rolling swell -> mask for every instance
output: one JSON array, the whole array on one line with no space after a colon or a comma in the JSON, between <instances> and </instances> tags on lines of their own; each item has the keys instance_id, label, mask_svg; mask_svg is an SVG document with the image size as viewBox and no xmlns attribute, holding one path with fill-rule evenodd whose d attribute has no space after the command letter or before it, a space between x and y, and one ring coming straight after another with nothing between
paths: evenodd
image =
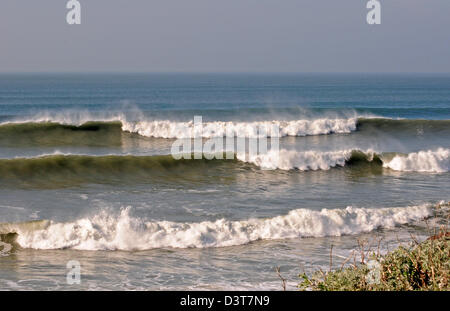
<instances>
[{"instance_id":1,"label":"rolling swell","mask_svg":"<svg viewBox=\"0 0 450 311\"><path fill-rule=\"evenodd\" d=\"M120 118L114 121L90 121L80 124L76 123L40 122L6 123L0 124L0 146L12 147L35 146L121 146L126 138L131 134L152 138L171 139L202 136L203 138L222 137L227 134L227 130L231 130L234 136L245 137L256 137L258 128L267 128L268 135L283 137L292 136L296 137L335 134L349 134L356 131L369 135L384 133L389 134L403 132L417 134L429 133L439 135L450 135L450 120L399 120L380 118L362 118L336 119L328 118L309 120L241 122L204 122L202 134L194 131L192 122L179 122L163 120L151 121L141 121L131 122ZM279 135L272 135L270 131L272 125L277 125L280 130Z\"/></svg>"},{"instance_id":2,"label":"rolling swell","mask_svg":"<svg viewBox=\"0 0 450 311\"><path fill-rule=\"evenodd\" d=\"M400 119L378 118L359 118L357 124L357 129L362 132L369 131L376 131L389 133L401 131L404 132L411 132L415 133L420 132L432 132L437 134L441 132L450 132L450 120L435 120L413 119Z\"/></svg>"},{"instance_id":3,"label":"rolling swell","mask_svg":"<svg viewBox=\"0 0 450 311\"><path fill-rule=\"evenodd\" d=\"M0 184L6 187L14 186L54 188L74 186L85 183L104 183L149 182L157 180L159 182L174 182L208 180L208 170L218 170L238 167L236 161L230 160L216 160L212 161L204 159L200 160L175 160L171 155L153 156L112 155L106 156L71 155L45 155L40 157L28 158L0 159Z\"/></svg>"},{"instance_id":4,"label":"rolling swell","mask_svg":"<svg viewBox=\"0 0 450 311\"><path fill-rule=\"evenodd\" d=\"M210 182L211 178L218 182L230 181L237 172L252 170L269 170L314 171L318 170L325 171L335 168L344 167L348 169L358 168L370 170L372 166L399 171L410 171L436 173L449 172L450 149L439 149L407 154L387 153L378 154L372 151L351 150L325 151L308 151L302 152L281 149L278 153L269 152L262 155L236 154L234 159L217 159L209 160L205 158L199 160L187 159L175 160L171 155L149 156L116 155L102 156L74 155L49 155L33 158L0 159L0 183L5 186L18 186L66 187L86 183L163 182L174 183L186 181L191 182Z\"/></svg>"},{"instance_id":5,"label":"rolling swell","mask_svg":"<svg viewBox=\"0 0 450 311\"><path fill-rule=\"evenodd\" d=\"M8 123L0 124L0 145L9 147L32 146L44 147L47 146L120 146L122 143L122 125L119 121L113 122L103 122L91 121L79 125L65 124L50 122L42 122L36 123L32 122L18 123Z\"/></svg>"}]
</instances>

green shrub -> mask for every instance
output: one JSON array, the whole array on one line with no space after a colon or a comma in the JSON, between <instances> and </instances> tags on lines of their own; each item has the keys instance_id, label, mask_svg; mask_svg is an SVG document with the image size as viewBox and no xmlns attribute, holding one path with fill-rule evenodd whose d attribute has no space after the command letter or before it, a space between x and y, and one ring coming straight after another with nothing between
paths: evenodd
<instances>
[{"instance_id":1,"label":"green shrub","mask_svg":"<svg viewBox=\"0 0 450 311\"><path fill-rule=\"evenodd\" d=\"M305 274L301 274L302 281L299 285L299 289L306 290L335 291L363 291L376 290L389 291L422 290L442 290L446 291L450 290L449 282L450 268L450 249L449 245L450 239L450 232L446 232L430 238L422 243L416 243L410 247L406 247L402 246L384 256L372 255L372 261L366 264L363 258L361 264L329 272L317 271L311 277ZM371 267L369 263L377 263Z\"/></svg>"}]
</instances>

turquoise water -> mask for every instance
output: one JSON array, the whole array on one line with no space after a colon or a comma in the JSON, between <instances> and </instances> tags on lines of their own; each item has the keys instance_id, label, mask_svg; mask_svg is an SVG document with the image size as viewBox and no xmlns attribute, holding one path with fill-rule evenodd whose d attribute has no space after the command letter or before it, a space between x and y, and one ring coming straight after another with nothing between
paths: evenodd
<instances>
[{"instance_id":1,"label":"turquoise water","mask_svg":"<svg viewBox=\"0 0 450 311\"><path fill-rule=\"evenodd\" d=\"M282 289L274 268L278 265L289 281L289 288L294 290L298 273L328 266L330 244L334 245L337 266L357 245L357 238L383 238L385 250L407 239L411 233L423 238L427 233L425 219L435 225L443 221L433 208L439 201L449 201L450 167L450 75L252 74L19 74L0 76L0 235L13 249L0 258L0 289ZM232 160L174 160L170 154L172 143L183 135L180 125L193 120L194 116L202 116L204 124L218 132L226 125L234 124L242 134L250 133L254 125L274 121L282 127L279 159L272 156L245 161L238 155ZM77 259L82 265L82 284L66 285L66 262ZM30 221L47 220L35 226Z\"/></svg>"}]
</instances>

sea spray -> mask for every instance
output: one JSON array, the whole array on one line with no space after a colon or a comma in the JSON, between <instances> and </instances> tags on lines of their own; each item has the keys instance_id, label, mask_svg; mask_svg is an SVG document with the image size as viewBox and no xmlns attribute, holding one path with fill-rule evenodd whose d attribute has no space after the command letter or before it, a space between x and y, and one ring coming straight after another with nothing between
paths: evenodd
<instances>
[{"instance_id":1,"label":"sea spray","mask_svg":"<svg viewBox=\"0 0 450 311\"><path fill-rule=\"evenodd\" d=\"M439 173L448 172L450 168L450 149L439 148L436 150L432 150L422 151L411 153L407 155L396 155L392 160L384 162L383 166L390 169L398 171L406 171Z\"/></svg>"},{"instance_id":2,"label":"sea spray","mask_svg":"<svg viewBox=\"0 0 450 311\"><path fill-rule=\"evenodd\" d=\"M155 248L187 248L222 247L245 244L258 240L309 237L340 236L368 232L381 228L392 228L398 225L406 224L421 220L433 214L433 205L428 203L423 205L392 208L359 208L350 206L344 209L325 209L320 210L300 209L292 210L286 215L263 219L259 218L237 221L222 219L214 221L204 221L195 223L163 221L147 221L130 215L130 208L125 208L117 215L111 215L104 211L90 218L82 218L76 221L63 223L53 222L45 228L31 231L17 228L17 243L23 248L48 249L72 248L83 250L143 250Z\"/></svg>"}]
</instances>

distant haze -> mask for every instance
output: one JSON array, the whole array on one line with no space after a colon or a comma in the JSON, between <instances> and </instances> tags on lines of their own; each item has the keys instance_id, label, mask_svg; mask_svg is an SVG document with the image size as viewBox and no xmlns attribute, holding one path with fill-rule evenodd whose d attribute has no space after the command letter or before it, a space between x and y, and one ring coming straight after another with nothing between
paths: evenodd
<instances>
[{"instance_id":1,"label":"distant haze","mask_svg":"<svg viewBox=\"0 0 450 311\"><path fill-rule=\"evenodd\" d=\"M2 0L0 6L0 72L252 72L450 72L450 0L382 0L382 25L367 25L366 20L366 0L131 0L79 0L82 6L82 25L70 25L66 24L66 0Z\"/></svg>"}]
</instances>

